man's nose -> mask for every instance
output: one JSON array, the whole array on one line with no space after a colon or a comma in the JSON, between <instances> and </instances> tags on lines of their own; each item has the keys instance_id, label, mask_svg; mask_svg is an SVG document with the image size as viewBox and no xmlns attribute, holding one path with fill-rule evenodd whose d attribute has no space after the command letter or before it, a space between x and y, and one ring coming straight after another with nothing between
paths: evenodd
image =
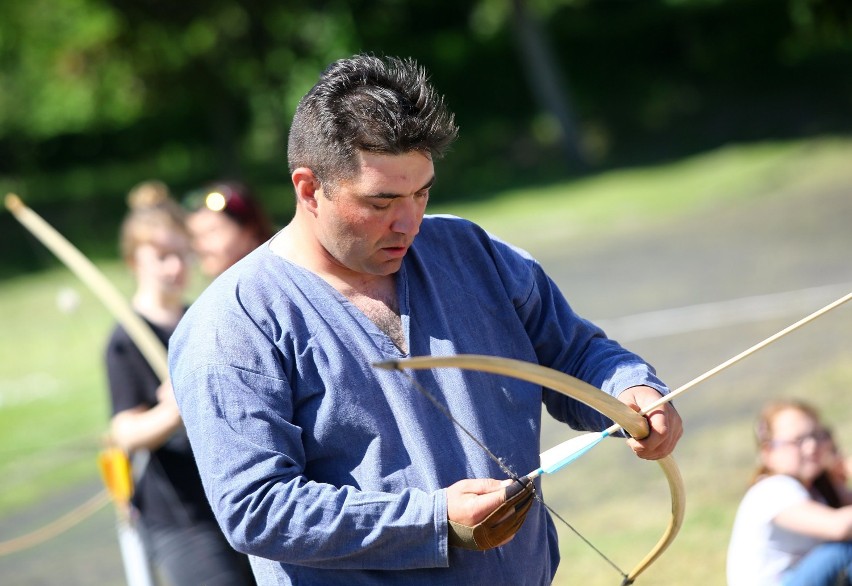
<instances>
[{"instance_id":1,"label":"man's nose","mask_svg":"<svg viewBox=\"0 0 852 586\"><path fill-rule=\"evenodd\" d=\"M397 233L409 235L416 234L419 230L419 226L421 222L424 211L423 207L417 202L413 200L400 201L391 225L391 230Z\"/></svg>"}]
</instances>

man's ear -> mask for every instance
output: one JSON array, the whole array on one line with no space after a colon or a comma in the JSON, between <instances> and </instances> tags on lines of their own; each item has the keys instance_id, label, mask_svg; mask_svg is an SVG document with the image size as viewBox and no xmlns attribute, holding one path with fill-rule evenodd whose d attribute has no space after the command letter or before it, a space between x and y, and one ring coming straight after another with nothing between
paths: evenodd
<instances>
[{"instance_id":1,"label":"man's ear","mask_svg":"<svg viewBox=\"0 0 852 586\"><path fill-rule=\"evenodd\" d=\"M315 213L317 205L317 197L322 195L322 189L320 183L311 169L306 167L299 167L293 171L291 177L295 191L297 205L303 205L310 213Z\"/></svg>"}]
</instances>

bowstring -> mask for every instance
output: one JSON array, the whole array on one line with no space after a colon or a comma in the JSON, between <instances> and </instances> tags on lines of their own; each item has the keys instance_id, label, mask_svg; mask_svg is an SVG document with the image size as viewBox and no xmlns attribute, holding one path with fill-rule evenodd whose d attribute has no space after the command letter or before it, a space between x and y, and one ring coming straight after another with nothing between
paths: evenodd
<instances>
[{"instance_id":1,"label":"bowstring","mask_svg":"<svg viewBox=\"0 0 852 586\"><path fill-rule=\"evenodd\" d=\"M501 470L514 481L520 481L519 476L500 458L496 455L478 438L453 416L451 412L411 374L405 371L399 363L394 363L394 369L410 381L415 389L426 398L444 415L476 444L493 461L498 465ZM628 584L629 576L611 559L597 547L577 529L544 501L536 490L533 494L535 500L539 502L553 516L566 526L572 533L596 553L603 560L625 579L621 584Z\"/></svg>"}]
</instances>

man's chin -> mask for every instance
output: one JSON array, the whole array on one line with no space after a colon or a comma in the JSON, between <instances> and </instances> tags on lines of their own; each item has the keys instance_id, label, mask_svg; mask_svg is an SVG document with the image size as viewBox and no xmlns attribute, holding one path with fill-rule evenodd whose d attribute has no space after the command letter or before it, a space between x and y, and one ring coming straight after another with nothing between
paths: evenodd
<instances>
[{"instance_id":1,"label":"man's chin","mask_svg":"<svg viewBox=\"0 0 852 586\"><path fill-rule=\"evenodd\" d=\"M390 259L373 265L367 268L367 272L368 272L377 276L388 276L396 273L400 270L403 258L398 258L396 259Z\"/></svg>"}]
</instances>

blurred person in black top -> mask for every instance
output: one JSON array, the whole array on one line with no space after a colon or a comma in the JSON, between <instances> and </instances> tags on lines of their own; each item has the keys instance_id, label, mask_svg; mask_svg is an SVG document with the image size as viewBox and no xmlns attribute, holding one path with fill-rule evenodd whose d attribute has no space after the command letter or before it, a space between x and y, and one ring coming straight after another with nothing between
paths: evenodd
<instances>
[{"instance_id":1,"label":"blurred person in black top","mask_svg":"<svg viewBox=\"0 0 852 586\"><path fill-rule=\"evenodd\" d=\"M169 586L254 584L247 557L237 552L230 546L216 523L202 486L199 474L175 401L170 382L162 382L124 329L119 324L113 331L106 349L106 361L112 405L111 439L130 454L137 474L132 501L149 558L160 576ZM136 290L132 298L132 307L149 325L164 345L186 310L185 296L191 255L190 236L185 225L183 210L170 196L165 184L150 180L135 187L128 197L130 210L121 227L120 243L122 255L136 280Z\"/></svg>"}]
</instances>

